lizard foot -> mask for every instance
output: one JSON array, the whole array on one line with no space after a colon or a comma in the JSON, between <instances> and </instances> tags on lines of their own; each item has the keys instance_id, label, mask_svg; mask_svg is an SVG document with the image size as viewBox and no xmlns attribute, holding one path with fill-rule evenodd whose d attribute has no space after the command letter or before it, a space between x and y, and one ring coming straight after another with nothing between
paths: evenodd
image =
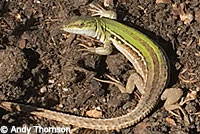
<instances>
[{"instance_id":1,"label":"lizard foot","mask_svg":"<svg viewBox=\"0 0 200 134\"><path fill-rule=\"evenodd\" d=\"M164 106L167 111L175 116L180 117L181 119L180 115L179 115L174 112L173 111L173 110L178 109L181 111L184 117L184 121L188 124L190 123L188 116L185 111L178 102L182 96L183 95L183 91L179 88L167 88L169 89L165 89L165 90L161 96L162 101L163 100L166 100Z\"/></svg>"},{"instance_id":2,"label":"lizard foot","mask_svg":"<svg viewBox=\"0 0 200 134\"><path fill-rule=\"evenodd\" d=\"M92 12L92 16L100 16L102 18L103 17L112 19L116 20L117 19L117 15L116 12L115 12L111 10L106 10L101 6L98 4L90 4L90 8L88 10Z\"/></svg>"},{"instance_id":3,"label":"lizard foot","mask_svg":"<svg viewBox=\"0 0 200 134\"><path fill-rule=\"evenodd\" d=\"M106 74L106 76L111 80L105 80L99 79L94 77L95 80L105 83L112 84L118 87L121 92L124 93L126 93L123 91L127 91L126 90L123 84L119 81L109 75Z\"/></svg>"},{"instance_id":4,"label":"lizard foot","mask_svg":"<svg viewBox=\"0 0 200 134\"><path fill-rule=\"evenodd\" d=\"M145 93L143 83L144 83L143 80L138 73L132 73L129 77L127 81L126 87L119 81L112 77L108 75L105 75L111 80L103 80L96 78L94 78L98 81L110 84L112 84L118 87L122 94L123 93L127 93L131 94L135 88L136 86L137 88L141 94L144 94Z\"/></svg>"}]
</instances>

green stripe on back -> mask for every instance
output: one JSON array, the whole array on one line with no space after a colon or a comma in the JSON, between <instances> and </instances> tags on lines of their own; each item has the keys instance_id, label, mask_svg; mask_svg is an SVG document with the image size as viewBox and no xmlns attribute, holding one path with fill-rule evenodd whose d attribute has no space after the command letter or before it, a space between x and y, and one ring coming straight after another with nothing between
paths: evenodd
<instances>
[{"instance_id":1,"label":"green stripe on back","mask_svg":"<svg viewBox=\"0 0 200 134\"><path fill-rule=\"evenodd\" d=\"M140 40L141 40L147 43L149 47L151 47L155 54L156 54L159 64L163 63L162 62L160 51L159 47L150 39L145 35L138 31L133 28L127 26L116 21L105 18L95 18L101 22L102 21L104 21L106 25L107 26L105 26L108 31L110 30L115 33L119 34L123 39L132 44L133 44L136 49L138 49L149 63L153 64L153 58L152 60L151 55L145 47Z\"/></svg>"}]
</instances>

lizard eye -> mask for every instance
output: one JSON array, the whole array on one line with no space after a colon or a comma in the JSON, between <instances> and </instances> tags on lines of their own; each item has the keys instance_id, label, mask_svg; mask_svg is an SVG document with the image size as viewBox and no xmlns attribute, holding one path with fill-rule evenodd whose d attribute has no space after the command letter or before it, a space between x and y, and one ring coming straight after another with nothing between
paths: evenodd
<instances>
[{"instance_id":1,"label":"lizard eye","mask_svg":"<svg viewBox=\"0 0 200 134\"><path fill-rule=\"evenodd\" d=\"M81 23L79 23L79 26L83 26L84 25L81 21Z\"/></svg>"}]
</instances>

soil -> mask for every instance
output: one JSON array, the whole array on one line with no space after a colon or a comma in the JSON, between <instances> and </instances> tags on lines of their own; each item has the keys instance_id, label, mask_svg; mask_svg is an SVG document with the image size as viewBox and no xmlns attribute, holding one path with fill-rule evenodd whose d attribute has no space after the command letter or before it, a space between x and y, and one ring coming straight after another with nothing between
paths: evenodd
<instances>
[{"instance_id":1,"label":"soil","mask_svg":"<svg viewBox=\"0 0 200 134\"><path fill-rule=\"evenodd\" d=\"M130 73L134 69L125 57L115 49L111 55L105 56L101 56L79 50L83 47L77 44L94 45L103 45L96 40L83 36L64 33L60 30L60 26L73 16L78 15L86 15L90 14L87 10L91 2L95 2L103 4L103 1L83 0L61 0L53 1L47 0L43 1L37 0L2 0L0 3L0 94L1 100L11 101L68 113L81 116L86 116L87 111L96 109L102 113L101 118L108 118L120 116L130 111L136 106L139 99L135 92L132 94L122 94L117 87L93 80L93 77L107 79L104 74L108 74L120 80L125 84ZM171 0L133 0L120 0L111 2L110 8L117 11L119 22L130 26L142 32L151 38L164 49L168 56L171 64L171 78L168 87L178 87L182 89L184 93L183 97L194 96L194 99L185 103L182 107L188 113L190 120L190 124L185 123L182 113L178 110L173 111L180 114L181 118L174 116L164 109L162 100L159 104L146 118L134 126L129 127L118 131L98 131L81 128L73 131L74 133L89 134L87 133L102 134L164 134L168 133L177 134L196 134L200 133L200 98L199 94L200 86L200 0ZM3 109L0 109L1 116L0 126L34 126L39 125L44 127L59 126L64 126L58 122L36 117L27 113L15 112L11 113Z\"/></svg>"}]
</instances>

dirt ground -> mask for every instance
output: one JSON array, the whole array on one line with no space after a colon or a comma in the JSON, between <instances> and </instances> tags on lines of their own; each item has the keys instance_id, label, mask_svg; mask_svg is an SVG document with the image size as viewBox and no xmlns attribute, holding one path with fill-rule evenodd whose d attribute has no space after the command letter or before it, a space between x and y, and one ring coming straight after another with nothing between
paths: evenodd
<instances>
[{"instance_id":1,"label":"dirt ground","mask_svg":"<svg viewBox=\"0 0 200 134\"><path fill-rule=\"evenodd\" d=\"M88 116L86 113L91 110L97 110L102 114L101 118L108 118L120 116L130 111L136 106L139 99L135 93L131 94L122 94L117 87L96 81L92 77L106 79L105 73L119 79L125 84L129 75L133 68L124 56L116 50L109 56L101 56L81 51L79 51L82 47L76 44L96 45L100 42L90 38L77 35L63 33L59 28L64 23L73 16L90 14L87 10L91 2L95 2L103 4L103 1L83 0L59 0L55 1L49 0L0 0L0 96L1 100L11 101L68 113L81 116ZM174 111L182 117L174 116L165 110L161 101L153 111L143 120L134 126L129 127L118 131L98 131L80 128L74 131L74 133L89 134L89 133L98 134L165 134L169 133L174 134L196 134L200 133L200 98L199 94L200 86L200 0L140 0L119 0L111 3L110 8L117 11L118 17L118 21L137 29L147 35L160 45L166 52L171 64L171 77L169 87L180 87L184 92L183 98L195 97L194 99L185 103L182 107L188 113L190 120L190 125L186 124L180 111ZM64 126L58 122L36 117L27 113L15 112L9 112L0 108L0 126L4 125L9 126L21 126L26 125L30 127L38 125L45 127L54 126Z\"/></svg>"}]
</instances>

